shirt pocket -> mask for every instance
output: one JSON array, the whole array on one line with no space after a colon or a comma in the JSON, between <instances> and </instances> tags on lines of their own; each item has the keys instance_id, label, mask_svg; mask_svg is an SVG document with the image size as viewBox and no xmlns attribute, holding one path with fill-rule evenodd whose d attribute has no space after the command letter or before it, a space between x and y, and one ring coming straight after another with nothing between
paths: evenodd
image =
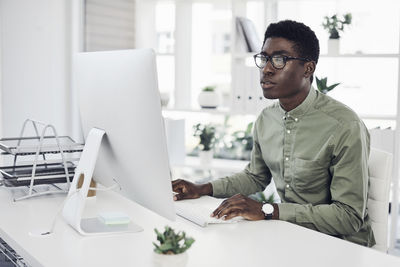
<instances>
[{"instance_id":1,"label":"shirt pocket","mask_svg":"<svg viewBox=\"0 0 400 267\"><path fill-rule=\"evenodd\" d=\"M314 193L318 192L322 189L328 187L330 179L330 175L327 167L323 166L317 161L307 160L296 158L294 164L294 184L296 189L302 192L307 192Z\"/></svg>"}]
</instances>

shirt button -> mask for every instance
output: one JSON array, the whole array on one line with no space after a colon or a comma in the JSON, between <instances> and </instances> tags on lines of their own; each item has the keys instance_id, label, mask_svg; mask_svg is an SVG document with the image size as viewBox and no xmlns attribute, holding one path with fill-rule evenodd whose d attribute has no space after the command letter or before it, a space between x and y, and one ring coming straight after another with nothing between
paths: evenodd
<instances>
[{"instance_id":1,"label":"shirt button","mask_svg":"<svg viewBox=\"0 0 400 267\"><path fill-rule=\"evenodd\" d=\"M287 117L283 116L282 119L285 120L286 118Z\"/></svg>"},{"instance_id":2,"label":"shirt button","mask_svg":"<svg viewBox=\"0 0 400 267\"><path fill-rule=\"evenodd\" d=\"M287 130L287 132L289 135L291 131L289 130Z\"/></svg>"},{"instance_id":3,"label":"shirt button","mask_svg":"<svg viewBox=\"0 0 400 267\"><path fill-rule=\"evenodd\" d=\"M286 188L288 188L289 190L290 186L289 183L288 185L287 183Z\"/></svg>"},{"instance_id":4,"label":"shirt button","mask_svg":"<svg viewBox=\"0 0 400 267\"><path fill-rule=\"evenodd\" d=\"M296 123L298 120L298 118L293 119L295 120Z\"/></svg>"},{"instance_id":5,"label":"shirt button","mask_svg":"<svg viewBox=\"0 0 400 267\"><path fill-rule=\"evenodd\" d=\"M286 157L285 160L288 161L289 159L289 157Z\"/></svg>"}]
</instances>

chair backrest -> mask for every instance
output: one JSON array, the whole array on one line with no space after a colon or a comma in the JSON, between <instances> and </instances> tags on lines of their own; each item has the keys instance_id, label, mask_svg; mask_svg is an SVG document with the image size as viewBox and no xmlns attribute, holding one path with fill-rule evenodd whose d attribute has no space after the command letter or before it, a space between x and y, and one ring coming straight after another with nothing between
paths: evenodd
<instances>
[{"instance_id":1,"label":"chair backrest","mask_svg":"<svg viewBox=\"0 0 400 267\"><path fill-rule=\"evenodd\" d=\"M371 148L369 160L369 164L370 186L368 196L368 206L367 204L368 211L372 224L372 228L375 236L376 244L373 248L387 253L388 245L388 220L389 198L389 191L392 174L392 154L377 149Z\"/></svg>"}]
</instances>

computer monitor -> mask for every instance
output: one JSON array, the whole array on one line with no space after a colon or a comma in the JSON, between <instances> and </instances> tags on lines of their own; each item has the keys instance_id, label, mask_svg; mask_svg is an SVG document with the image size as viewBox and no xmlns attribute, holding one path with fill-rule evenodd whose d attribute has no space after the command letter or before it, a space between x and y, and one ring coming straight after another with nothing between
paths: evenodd
<instances>
[{"instance_id":1,"label":"computer monitor","mask_svg":"<svg viewBox=\"0 0 400 267\"><path fill-rule=\"evenodd\" d=\"M111 185L115 179L122 189L120 192L126 197L170 220L175 220L175 213L165 132L161 110L161 103L158 88L155 55L154 51L149 49L80 53L75 57L74 82L79 94L79 106L83 132L86 137L93 127L105 130L106 134L101 144L96 163L93 178L97 182L105 186Z\"/></svg>"}]
</instances>

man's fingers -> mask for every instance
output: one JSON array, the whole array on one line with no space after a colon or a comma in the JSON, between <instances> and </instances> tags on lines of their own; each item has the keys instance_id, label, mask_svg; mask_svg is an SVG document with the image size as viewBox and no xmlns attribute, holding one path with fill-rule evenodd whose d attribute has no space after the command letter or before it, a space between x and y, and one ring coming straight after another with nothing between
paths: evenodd
<instances>
[{"instance_id":1,"label":"man's fingers","mask_svg":"<svg viewBox=\"0 0 400 267\"><path fill-rule=\"evenodd\" d=\"M216 218L221 218L225 220L232 218L238 215L233 214L231 217L232 212L233 213L241 212L243 208L243 207L235 205L231 205L231 206L225 208L220 211L219 214L216 215Z\"/></svg>"},{"instance_id":2,"label":"man's fingers","mask_svg":"<svg viewBox=\"0 0 400 267\"><path fill-rule=\"evenodd\" d=\"M173 186L182 182L184 180L180 179L176 179L178 180L173 180L172 183Z\"/></svg>"},{"instance_id":3,"label":"man's fingers","mask_svg":"<svg viewBox=\"0 0 400 267\"><path fill-rule=\"evenodd\" d=\"M245 201L240 194L237 194L223 201L217 209L213 211L212 216L215 217L223 210L229 207L240 205L240 204L245 202Z\"/></svg>"},{"instance_id":4,"label":"man's fingers","mask_svg":"<svg viewBox=\"0 0 400 267\"><path fill-rule=\"evenodd\" d=\"M182 199L183 199L183 194L182 193L178 193L173 196L174 201L178 201Z\"/></svg>"},{"instance_id":5,"label":"man's fingers","mask_svg":"<svg viewBox=\"0 0 400 267\"><path fill-rule=\"evenodd\" d=\"M182 180L178 180L180 181L173 181L172 186L173 191L178 193L183 192L187 192L187 188L185 187L187 187L186 183Z\"/></svg>"},{"instance_id":6,"label":"man's fingers","mask_svg":"<svg viewBox=\"0 0 400 267\"><path fill-rule=\"evenodd\" d=\"M186 188L186 186L182 184L178 184L178 185L173 186L173 191L178 193L182 192L187 191Z\"/></svg>"},{"instance_id":7,"label":"man's fingers","mask_svg":"<svg viewBox=\"0 0 400 267\"><path fill-rule=\"evenodd\" d=\"M226 216L222 219L224 220L228 220L238 216L241 216L242 214L243 213L239 210L232 210L232 211L225 215Z\"/></svg>"}]
</instances>

